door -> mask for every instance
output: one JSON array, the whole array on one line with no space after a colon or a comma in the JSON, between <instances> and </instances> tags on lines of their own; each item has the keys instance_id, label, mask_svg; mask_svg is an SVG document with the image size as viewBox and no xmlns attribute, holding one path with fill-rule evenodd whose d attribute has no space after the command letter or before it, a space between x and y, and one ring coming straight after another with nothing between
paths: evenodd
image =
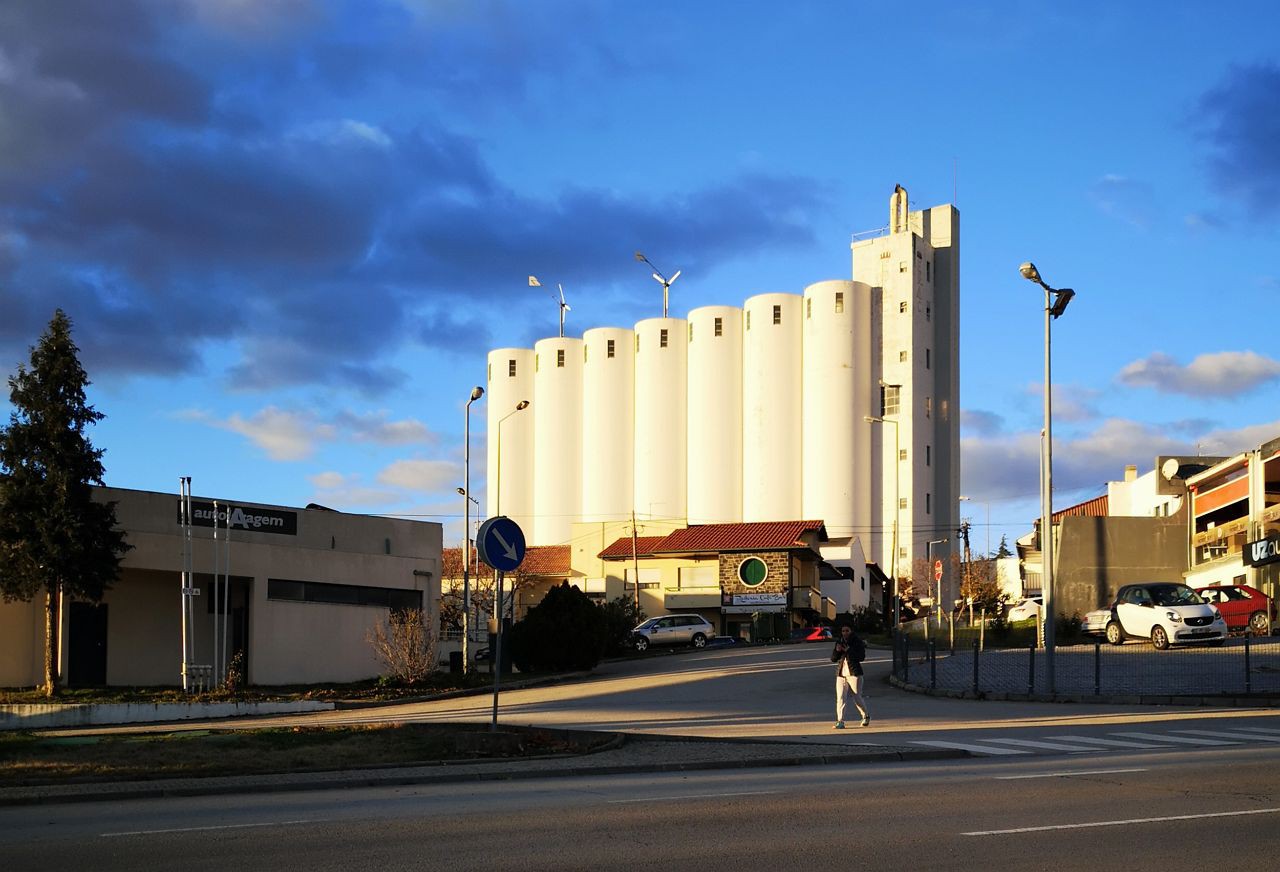
<instances>
[{"instance_id":1,"label":"door","mask_svg":"<svg viewBox=\"0 0 1280 872\"><path fill-rule=\"evenodd\" d=\"M68 664L67 687L101 687L106 685L107 629L108 605L72 602L69 607L68 636Z\"/></svg>"},{"instance_id":2,"label":"door","mask_svg":"<svg viewBox=\"0 0 1280 872\"><path fill-rule=\"evenodd\" d=\"M1156 610L1148 589L1140 586L1127 590L1115 607L1122 627L1125 632L1133 636L1149 637L1156 620Z\"/></svg>"}]
</instances>

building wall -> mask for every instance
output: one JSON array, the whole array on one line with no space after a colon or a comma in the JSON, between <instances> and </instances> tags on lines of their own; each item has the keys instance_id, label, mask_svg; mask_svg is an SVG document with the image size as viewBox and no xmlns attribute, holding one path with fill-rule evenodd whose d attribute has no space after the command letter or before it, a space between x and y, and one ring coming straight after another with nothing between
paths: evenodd
<instances>
[{"instance_id":1,"label":"building wall","mask_svg":"<svg viewBox=\"0 0 1280 872\"><path fill-rule=\"evenodd\" d=\"M533 413L533 527L526 535L534 544L562 544L568 541L570 525L582 514L583 432L583 340L559 337L539 341L535 346L535 362L533 406L520 415Z\"/></svg>"},{"instance_id":2,"label":"building wall","mask_svg":"<svg viewBox=\"0 0 1280 872\"><path fill-rule=\"evenodd\" d=\"M30 602L0 602L0 687L30 687L43 683L43 658L45 633L44 596L38 596Z\"/></svg>"},{"instance_id":3,"label":"building wall","mask_svg":"<svg viewBox=\"0 0 1280 872\"><path fill-rule=\"evenodd\" d=\"M634 505L634 456L635 414L634 331L616 328L597 328L584 332L584 345L581 460L582 466L582 521L619 521L629 518ZM613 357L608 356L612 341Z\"/></svg>"},{"instance_id":4,"label":"building wall","mask_svg":"<svg viewBox=\"0 0 1280 872\"><path fill-rule=\"evenodd\" d=\"M502 348L488 354L487 433L486 515L503 514L515 520L528 537L533 530L534 440L533 416L538 412L536 408L515 411L520 402L534 400L534 352L530 349Z\"/></svg>"},{"instance_id":5,"label":"building wall","mask_svg":"<svg viewBox=\"0 0 1280 872\"><path fill-rule=\"evenodd\" d=\"M802 415L803 411L802 298L795 294L774 294L753 295L744 305L742 407L742 521L747 522L800 518L802 508Z\"/></svg>"},{"instance_id":6,"label":"building wall","mask_svg":"<svg viewBox=\"0 0 1280 872\"><path fill-rule=\"evenodd\" d=\"M1120 586L1130 583L1149 581L1164 581L1182 583L1186 565L1186 517L1181 515L1173 518L1137 517L1065 517L1061 519L1059 538L1055 544L1054 611L1060 614L1084 613L1110 604Z\"/></svg>"},{"instance_id":7,"label":"building wall","mask_svg":"<svg viewBox=\"0 0 1280 872\"><path fill-rule=\"evenodd\" d=\"M684 319L656 318L637 322L635 338L636 408L634 484L635 513L638 518L684 520L686 516L687 410L687 328Z\"/></svg>"},{"instance_id":8,"label":"building wall","mask_svg":"<svg viewBox=\"0 0 1280 872\"><path fill-rule=\"evenodd\" d=\"M688 441L687 512L689 524L734 523L742 521L743 371L742 309L725 306L706 306L689 312L688 381L687 409ZM720 336L716 335L716 322L720 323Z\"/></svg>"}]
</instances>

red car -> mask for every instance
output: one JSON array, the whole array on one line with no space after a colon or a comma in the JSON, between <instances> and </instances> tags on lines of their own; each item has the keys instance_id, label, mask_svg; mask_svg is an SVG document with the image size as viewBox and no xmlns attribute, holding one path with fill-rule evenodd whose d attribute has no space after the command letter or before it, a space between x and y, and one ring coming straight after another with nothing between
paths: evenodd
<instances>
[{"instance_id":1,"label":"red car","mask_svg":"<svg viewBox=\"0 0 1280 872\"><path fill-rule=\"evenodd\" d=\"M1272 611L1269 597L1251 586L1244 585L1228 586L1213 585L1195 590L1207 602L1215 606L1223 616L1229 630L1248 630L1256 635L1263 635L1270 632Z\"/></svg>"}]
</instances>

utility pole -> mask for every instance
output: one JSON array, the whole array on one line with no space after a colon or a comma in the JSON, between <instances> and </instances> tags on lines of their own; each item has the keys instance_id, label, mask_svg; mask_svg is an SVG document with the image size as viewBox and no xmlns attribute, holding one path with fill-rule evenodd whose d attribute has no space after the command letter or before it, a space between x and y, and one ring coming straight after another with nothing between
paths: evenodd
<instances>
[{"instance_id":1,"label":"utility pole","mask_svg":"<svg viewBox=\"0 0 1280 872\"><path fill-rule=\"evenodd\" d=\"M635 612L637 617L640 613L640 580L638 563L637 544L637 530L634 509L631 514L631 529L632 549L633 569L635 586L634 597Z\"/></svg>"}]
</instances>

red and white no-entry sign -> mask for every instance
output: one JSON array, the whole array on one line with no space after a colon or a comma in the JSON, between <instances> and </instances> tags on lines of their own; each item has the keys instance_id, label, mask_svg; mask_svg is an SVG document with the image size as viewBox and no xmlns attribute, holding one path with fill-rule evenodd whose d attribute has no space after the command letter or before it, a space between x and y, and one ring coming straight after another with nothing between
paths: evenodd
<instances>
[{"instance_id":1,"label":"red and white no-entry sign","mask_svg":"<svg viewBox=\"0 0 1280 872\"><path fill-rule=\"evenodd\" d=\"M943 565L941 559L936 559L933 568L933 572L935 581L940 581L943 573Z\"/></svg>"}]
</instances>

